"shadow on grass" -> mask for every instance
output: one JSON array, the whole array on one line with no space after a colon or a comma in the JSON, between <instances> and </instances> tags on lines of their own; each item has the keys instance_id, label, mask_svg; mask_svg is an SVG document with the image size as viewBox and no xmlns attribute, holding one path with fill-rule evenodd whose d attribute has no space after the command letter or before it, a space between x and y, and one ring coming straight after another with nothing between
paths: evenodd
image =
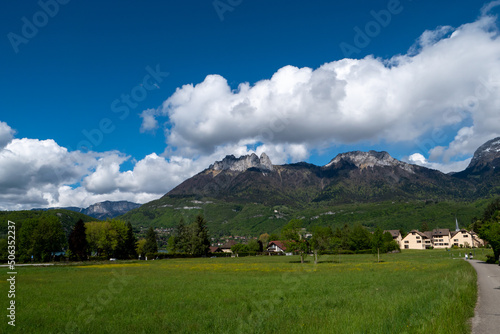
<instances>
[{"instance_id":1,"label":"shadow on grass","mask_svg":"<svg viewBox=\"0 0 500 334\"><path fill-rule=\"evenodd\" d=\"M318 264L324 263L335 264L347 263L347 261L339 261L341 262L334 260L325 260L321 261L318 261ZM382 260L378 262L379 263L383 263L387 262ZM377 263L377 262L378 261L373 261L373 263Z\"/></svg>"},{"instance_id":2,"label":"shadow on grass","mask_svg":"<svg viewBox=\"0 0 500 334\"><path fill-rule=\"evenodd\" d=\"M301 261L299 260L295 261L289 261L289 263L301 263ZM305 260L303 263L305 264L306 263L311 263L312 261Z\"/></svg>"}]
</instances>

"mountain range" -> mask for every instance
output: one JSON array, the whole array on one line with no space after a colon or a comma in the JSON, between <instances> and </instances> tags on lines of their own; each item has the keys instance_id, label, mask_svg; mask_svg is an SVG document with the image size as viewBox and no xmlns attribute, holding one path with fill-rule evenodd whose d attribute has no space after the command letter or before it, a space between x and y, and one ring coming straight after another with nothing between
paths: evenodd
<instances>
[{"instance_id":1,"label":"mountain range","mask_svg":"<svg viewBox=\"0 0 500 334\"><path fill-rule=\"evenodd\" d=\"M392 158L387 152L378 152L374 151L364 152L357 151L339 154L323 167L305 163L299 163L274 166L264 152L260 158L254 154L237 158L228 155L221 161L215 163L205 170L182 183L164 196L202 196L240 202L254 201L271 205L285 204L298 205L309 202L321 202L326 201L337 203L416 199L457 200L472 199L490 195L498 184L498 165L500 165L500 137L483 144L475 153L467 169L459 173L445 174L439 171L416 165L409 164Z\"/></svg>"},{"instance_id":2,"label":"mountain range","mask_svg":"<svg viewBox=\"0 0 500 334\"><path fill-rule=\"evenodd\" d=\"M490 198L500 193L500 137L487 142L477 149L469 165L464 171L449 174L394 159L386 152L363 152L357 151L339 154L326 165L318 166L303 162L275 166L264 152L260 157L254 154L237 158L231 154L196 175L186 180L159 199L145 204L121 216L135 224L172 227L182 218L187 220L200 213L208 217L210 227L218 233L247 232L255 233L279 229L290 218L303 218L311 224L320 217L327 223L343 222L347 219L339 219L338 210L362 207L361 211L376 212L374 208L390 203L409 204L418 207L423 203L449 203L452 207L446 209L442 204L441 215L445 214L446 210L465 211L468 220L476 212L470 203ZM439 224L440 216L433 211L432 217L420 216L413 217L414 222L425 220L434 221ZM358 221L366 225L381 223L380 219L373 217L369 220L359 218Z\"/></svg>"},{"instance_id":3,"label":"mountain range","mask_svg":"<svg viewBox=\"0 0 500 334\"><path fill-rule=\"evenodd\" d=\"M104 201L97 203L93 204L86 208L74 207L47 208L41 209L39 208L31 210L48 210L63 209L78 212L97 219L101 220L109 218L114 218L118 216L122 215L131 210L137 208L141 206L140 204L134 203L127 201Z\"/></svg>"}]
</instances>

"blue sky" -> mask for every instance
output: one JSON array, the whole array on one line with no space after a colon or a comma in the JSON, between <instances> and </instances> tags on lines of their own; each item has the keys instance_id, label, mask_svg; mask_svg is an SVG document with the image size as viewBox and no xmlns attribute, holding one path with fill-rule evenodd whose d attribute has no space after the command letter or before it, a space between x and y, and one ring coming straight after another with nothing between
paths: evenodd
<instances>
[{"instance_id":1,"label":"blue sky","mask_svg":"<svg viewBox=\"0 0 500 334\"><path fill-rule=\"evenodd\" d=\"M480 11L488 2L474 1L284 1L237 0L203 1L42 1L5 1L0 15L2 63L0 85L2 93L0 121L0 209L13 209L59 205L85 206L104 199L144 202L159 197L177 184L225 155L266 151L275 164L303 160L320 165L325 164L338 153L353 150L386 150L394 157L446 171L465 167L475 148L500 132L487 126L499 94L491 74L499 70L492 54L496 47L497 9ZM439 66L440 56L467 46L475 41L461 63L438 75L434 69L446 68L448 61ZM478 112L462 107L470 100L482 109ZM462 71L471 62L482 66ZM484 85L488 93L478 95ZM57 171L47 172L56 163ZM450 92L460 92L462 100Z\"/></svg>"}]
</instances>

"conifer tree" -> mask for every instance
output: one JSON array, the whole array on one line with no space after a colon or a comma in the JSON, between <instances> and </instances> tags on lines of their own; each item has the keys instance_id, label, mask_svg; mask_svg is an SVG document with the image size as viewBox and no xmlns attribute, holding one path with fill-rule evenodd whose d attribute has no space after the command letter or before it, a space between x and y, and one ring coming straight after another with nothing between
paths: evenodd
<instances>
[{"instance_id":1,"label":"conifer tree","mask_svg":"<svg viewBox=\"0 0 500 334\"><path fill-rule=\"evenodd\" d=\"M146 237L146 242L144 246L144 252L145 254L152 253L157 253L158 249L157 242L157 237L156 233L153 228L154 227L150 227L148 230Z\"/></svg>"},{"instance_id":2,"label":"conifer tree","mask_svg":"<svg viewBox=\"0 0 500 334\"><path fill-rule=\"evenodd\" d=\"M208 232L208 228L207 228L205 219L200 215L198 215L195 222L190 225L191 233L190 244L191 242L191 254L195 256L200 256L207 255L209 251L210 243Z\"/></svg>"},{"instance_id":3,"label":"conifer tree","mask_svg":"<svg viewBox=\"0 0 500 334\"><path fill-rule=\"evenodd\" d=\"M85 225L82 219L79 219L73 227L68 239L69 248L72 254L73 260L83 261L87 259L88 253L88 243L86 237Z\"/></svg>"},{"instance_id":4,"label":"conifer tree","mask_svg":"<svg viewBox=\"0 0 500 334\"><path fill-rule=\"evenodd\" d=\"M137 257L137 253L136 249L137 245L137 239L134 234L132 226L130 222L128 222L127 225L127 233L125 241L125 248L126 256L129 258L135 258Z\"/></svg>"}]
</instances>

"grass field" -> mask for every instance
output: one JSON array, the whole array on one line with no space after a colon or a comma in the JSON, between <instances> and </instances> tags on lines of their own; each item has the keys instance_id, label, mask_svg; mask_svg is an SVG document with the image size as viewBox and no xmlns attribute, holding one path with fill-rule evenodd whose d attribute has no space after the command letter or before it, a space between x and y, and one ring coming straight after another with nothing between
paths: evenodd
<instances>
[{"instance_id":1,"label":"grass field","mask_svg":"<svg viewBox=\"0 0 500 334\"><path fill-rule=\"evenodd\" d=\"M383 255L381 264L371 255L322 256L317 266L311 261L302 265L297 257L260 257L185 259L40 267L18 267L16 281L16 327L7 326L6 316L7 299L2 297L3 320L0 332L41 333L304 333L469 333L468 319L472 317L476 299L476 273L466 261L457 258L460 251L435 250L431 251L409 251L398 254ZM2 296L7 296L7 281L3 278L0 284ZM2 267L2 272L5 277L7 269Z\"/></svg>"}]
</instances>

